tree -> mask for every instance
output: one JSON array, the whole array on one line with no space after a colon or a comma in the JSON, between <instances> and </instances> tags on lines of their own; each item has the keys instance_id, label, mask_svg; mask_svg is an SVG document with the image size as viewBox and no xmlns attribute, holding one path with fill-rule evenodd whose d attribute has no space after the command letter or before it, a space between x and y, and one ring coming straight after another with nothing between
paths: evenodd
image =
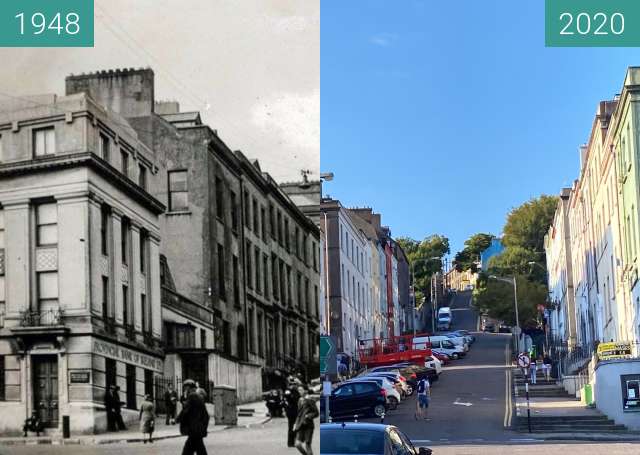
<instances>
[{"instance_id":1,"label":"tree","mask_svg":"<svg viewBox=\"0 0 640 455\"><path fill-rule=\"evenodd\" d=\"M435 234L426 237L421 241L406 237L397 238L397 243L401 246L407 256L409 262L413 267L415 279L416 302L421 302L424 297L429 294L431 276L435 273L441 270L441 258L450 251L449 242L448 238L442 235Z\"/></svg>"},{"instance_id":2,"label":"tree","mask_svg":"<svg viewBox=\"0 0 640 455\"><path fill-rule=\"evenodd\" d=\"M514 290L512 284L489 278L489 275L483 273L477 282L474 297L475 304L479 309L495 319L515 326L515 313ZM547 287L540 283L530 281L524 276L516 275L519 321L522 329L537 327L537 319L538 313L537 306L546 302Z\"/></svg>"},{"instance_id":3,"label":"tree","mask_svg":"<svg viewBox=\"0 0 640 455\"><path fill-rule=\"evenodd\" d=\"M475 273L477 271L476 264L480 259L480 254L490 246L492 241L496 237L491 234L483 233L478 233L473 235L463 243L465 246L463 250L457 253L454 259L456 270L460 272L467 270L470 270Z\"/></svg>"},{"instance_id":4,"label":"tree","mask_svg":"<svg viewBox=\"0 0 640 455\"><path fill-rule=\"evenodd\" d=\"M557 205L558 198L554 196L542 195L540 197L531 199L518 207L511 210L509 214L503 231L504 235L502 241L506 248L518 246L532 251L539 252L543 251L544 245L544 237L548 230L553 220Z\"/></svg>"}]
</instances>

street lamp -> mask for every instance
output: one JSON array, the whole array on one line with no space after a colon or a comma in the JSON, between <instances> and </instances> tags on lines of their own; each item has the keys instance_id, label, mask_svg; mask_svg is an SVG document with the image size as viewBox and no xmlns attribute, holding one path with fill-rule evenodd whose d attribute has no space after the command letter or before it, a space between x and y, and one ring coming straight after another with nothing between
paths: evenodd
<instances>
[{"instance_id":1,"label":"street lamp","mask_svg":"<svg viewBox=\"0 0 640 455\"><path fill-rule=\"evenodd\" d=\"M412 261L410 264L412 279L412 285L413 303L414 311L417 311L416 305L415 282L415 273L414 264ZM433 313L432 322L432 332L435 332L435 320L434 301L433 296L431 296L432 309ZM426 262L436 260L443 261L441 257L437 257L424 258L415 262L417 263ZM415 337L416 331L415 316L414 318L414 322L413 333ZM442 268L442 261L441 263Z\"/></svg>"},{"instance_id":2,"label":"street lamp","mask_svg":"<svg viewBox=\"0 0 640 455\"><path fill-rule=\"evenodd\" d=\"M516 324L517 333L516 342L516 351L520 354L520 336L521 332L519 322L518 306L517 295L517 288L516 277L514 276L510 278L499 277L494 275L490 275L489 278L508 283L513 285L514 289L515 318Z\"/></svg>"}]
</instances>

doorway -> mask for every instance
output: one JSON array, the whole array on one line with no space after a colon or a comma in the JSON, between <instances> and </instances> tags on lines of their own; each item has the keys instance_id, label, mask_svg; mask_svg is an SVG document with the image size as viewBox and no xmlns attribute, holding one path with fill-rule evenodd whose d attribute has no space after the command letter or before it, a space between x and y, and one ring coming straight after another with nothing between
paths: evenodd
<instances>
[{"instance_id":1,"label":"doorway","mask_svg":"<svg viewBox=\"0 0 640 455\"><path fill-rule=\"evenodd\" d=\"M33 380L33 408L38 414L45 427L57 427L59 416L58 383L58 364L57 355L37 355L31 357L32 362Z\"/></svg>"}]
</instances>

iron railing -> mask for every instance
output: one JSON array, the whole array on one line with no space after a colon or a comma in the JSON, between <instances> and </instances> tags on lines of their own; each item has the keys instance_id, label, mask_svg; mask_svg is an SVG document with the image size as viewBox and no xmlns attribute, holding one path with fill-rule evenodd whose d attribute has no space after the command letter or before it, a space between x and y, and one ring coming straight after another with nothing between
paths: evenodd
<instances>
[{"instance_id":1,"label":"iron railing","mask_svg":"<svg viewBox=\"0 0 640 455\"><path fill-rule=\"evenodd\" d=\"M20 312L20 325L23 327L58 326L63 324L63 319L64 315L62 309L51 309L47 310L32 310Z\"/></svg>"}]
</instances>

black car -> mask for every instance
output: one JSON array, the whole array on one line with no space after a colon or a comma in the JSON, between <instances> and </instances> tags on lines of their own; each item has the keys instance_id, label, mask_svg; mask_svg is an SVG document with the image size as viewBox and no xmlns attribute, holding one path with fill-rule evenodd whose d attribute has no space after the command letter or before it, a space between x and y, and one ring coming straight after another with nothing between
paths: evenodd
<instances>
[{"instance_id":1,"label":"black car","mask_svg":"<svg viewBox=\"0 0 640 455\"><path fill-rule=\"evenodd\" d=\"M404 454L429 455L433 452L425 447L416 448L406 436L395 426L379 424L359 423L344 423L340 424L322 424L320 428L320 455L379 455Z\"/></svg>"},{"instance_id":2,"label":"black car","mask_svg":"<svg viewBox=\"0 0 640 455\"><path fill-rule=\"evenodd\" d=\"M422 378L426 378L430 383L432 383L438 380L439 376L434 368L425 367L421 367L416 365L405 367L400 370L400 373L407 379L407 383L411 385L415 389L416 383L422 379Z\"/></svg>"},{"instance_id":3,"label":"black car","mask_svg":"<svg viewBox=\"0 0 640 455\"><path fill-rule=\"evenodd\" d=\"M385 414L387 409L386 398L386 391L379 385L375 382L372 381L368 382L344 383L333 390L329 398L329 413L332 420L341 419L351 419L355 416L363 417L368 416L380 417ZM324 409L325 399L321 399L321 415L325 415Z\"/></svg>"}]
</instances>

